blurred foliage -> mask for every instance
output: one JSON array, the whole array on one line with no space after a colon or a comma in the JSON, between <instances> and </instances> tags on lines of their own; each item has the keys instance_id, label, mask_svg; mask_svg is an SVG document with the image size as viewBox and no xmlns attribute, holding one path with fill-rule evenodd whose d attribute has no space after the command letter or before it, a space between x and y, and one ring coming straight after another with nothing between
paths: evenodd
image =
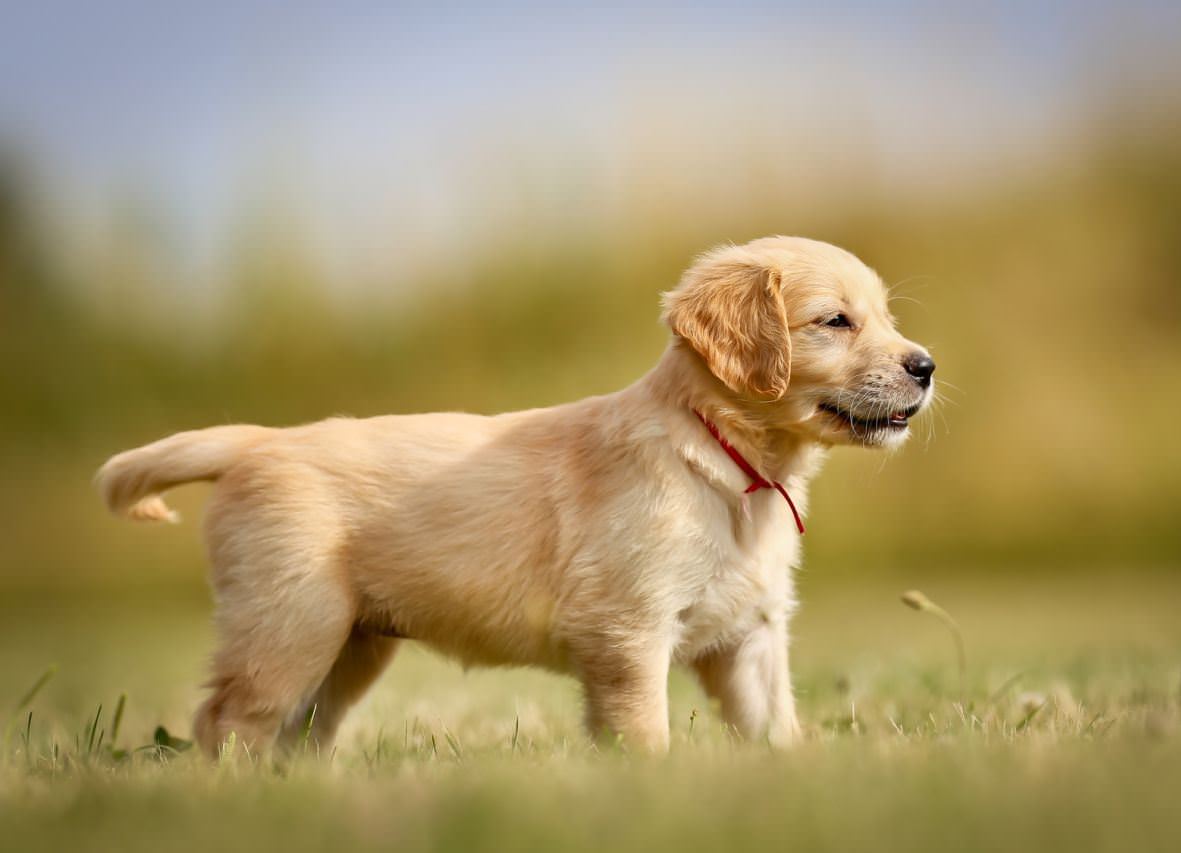
<instances>
[{"instance_id":1,"label":"blurred foliage","mask_svg":"<svg viewBox=\"0 0 1181 853\"><path fill-rule=\"evenodd\" d=\"M835 242L864 257L893 287L905 332L934 349L947 402L901 454L887 462L860 451L839 450L816 487L807 556L816 571L888 571L910 566L1056 568L1086 561L1171 566L1181 545L1174 512L1181 499L1181 449L1169 436L1181 390L1181 144L1172 121L1150 133L1127 136L1114 123L1090 135L1071 159L900 200L880 187L815 199L767 185L740 211L691 210L645 198L634 220L574 233L508 231L493 249L456 246L466 263L342 298L317 271L301 235L286 232L265 216L243 226L240 246L216 299L197 300L169 282L168 248L143 214L122 216L85 263L65 263L45 228L24 163L0 163L0 456L7 475L0 487L0 515L7 526L0 584L193 578L199 557L191 536L181 550L161 534L132 534L104 515L89 487L90 474L108 454L176 430L233 421L287 424L342 413L357 415L444 409L488 412L549 404L623 387L655 362L667 339L657 322L659 297L694 254L718 242L793 232Z\"/></svg>"}]
</instances>

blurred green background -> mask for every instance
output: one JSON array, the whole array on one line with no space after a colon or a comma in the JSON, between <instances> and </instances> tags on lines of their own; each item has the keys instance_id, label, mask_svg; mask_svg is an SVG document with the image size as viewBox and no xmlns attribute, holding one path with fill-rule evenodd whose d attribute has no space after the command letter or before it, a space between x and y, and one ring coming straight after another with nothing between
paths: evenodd
<instances>
[{"instance_id":1,"label":"blurred green background","mask_svg":"<svg viewBox=\"0 0 1181 853\"><path fill-rule=\"evenodd\" d=\"M413 5L348 17L322 10L281 17L264 3L176 14L26 12L8 34L0 167L0 507L0 591L153 590L202 594L198 486L177 497L189 523L181 529L137 529L104 515L89 480L107 455L178 430L238 421L288 425L323 417L448 409L488 412L550 404L620 388L649 369L666 344L657 301L695 254L719 243L784 232L832 241L862 256L891 285L905 332L934 350L944 402L895 458L840 449L815 487L806 570L817 578L883 575L1176 570L1180 553L1181 447L1172 437L1181 389L1181 73L1171 41L1178 16L1153 4L1061 14L1008 4L935 13L921 5L683 11L479 13L450 18ZM46 48L61 60L56 70L38 61Z\"/></svg>"},{"instance_id":2,"label":"blurred green background","mask_svg":"<svg viewBox=\"0 0 1181 853\"><path fill-rule=\"evenodd\" d=\"M740 210L657 208L609 232L507 224L494 248L451 245L444 252L463 261L337 299L301 239L274 210L245 227L250 247L227 260L216 299L198 299L170 282L167 250L146 214L121 212L109 236L80 263L71 263L37 221L37 187L17 161L5 160L0 188L0 369L3 549L0 588L199 585L202 569L192 530L135 530L106 516L90 486L91 474L107 455L178 430L236 421L286 425L340 413L358 415L450 409L484 412L547 405L624 386L654 364L668 337L657 321L659 297L695 253L715 243L773 233L803 234L841 244L868 260L893 287L904 331L935 351L944 402L902 453L888 460L858 450L838 450L815 489L807 561L814 573L875 573L925 567L948 571L1069 571L1083 564L1175 570L1180 549L1181 447L1173 438L1181 386L1181 137L1178 111L1131 140L1117 118L1095 124L1072 160L909 201L859 184L816 207L789 187L760 181ZM196 503L180 498L191 520Z\"/></svg>"}]
</instances>

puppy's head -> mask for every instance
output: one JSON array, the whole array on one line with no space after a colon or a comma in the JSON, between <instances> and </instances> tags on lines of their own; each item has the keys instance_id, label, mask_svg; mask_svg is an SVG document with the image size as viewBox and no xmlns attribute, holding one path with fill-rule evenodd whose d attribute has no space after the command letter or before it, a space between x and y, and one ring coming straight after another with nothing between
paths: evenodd
<instances>
[{"instance_id":1,"label":"puppy's head","mask_svg":"<svg viewBox=\"0 0 1181 853\"><path fill-rule=\"evenodd\" d=\"M800 238L772 237L739 246L721 247L702 256L684 275L678 287L665 295L665 318L675 335L697 354L738 403L779 427L828 444L854 444L891 447L901 444L909 433L909 419L926 406L932 396L934 363L925 349L900 335L888 308L886 290L878 276L852 254L825 243Z\"/></svg>"}]
</instances>

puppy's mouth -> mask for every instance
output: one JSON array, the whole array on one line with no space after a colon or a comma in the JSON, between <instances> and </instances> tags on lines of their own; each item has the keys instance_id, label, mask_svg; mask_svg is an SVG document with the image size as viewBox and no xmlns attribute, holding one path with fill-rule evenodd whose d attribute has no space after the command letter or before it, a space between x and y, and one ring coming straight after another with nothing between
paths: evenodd
<instances>
[{"instance_id":1,"label":"puppy's mouth","mask_svg":"<svg viewBox=\"0 0 1181 853\"><path fill-rule=\"evenodd\" d=\"M821 403L818 408L827 413L856 434L867 434L879 431L903 431L907 429L911 417L918 412L921 407L921 402L904 409L896 410L875 418L864 418L830 403Z\"/></svg>"}]
</instances>

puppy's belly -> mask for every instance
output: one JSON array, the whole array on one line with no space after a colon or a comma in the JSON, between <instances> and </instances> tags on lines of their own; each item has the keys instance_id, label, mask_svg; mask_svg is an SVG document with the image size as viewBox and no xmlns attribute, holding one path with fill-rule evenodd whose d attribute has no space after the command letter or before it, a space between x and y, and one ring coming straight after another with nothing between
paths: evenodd
<instances>
[{"instance_id":1,"label":"puppy's belly","mask_svg":"<svg viewBox=\"0 0 1181 853\"><path fill-rule=\"evenodd\" d=\"M400 595L388 586L380 600L370 599L361 605L357 624L361 630L416 641L467 666L535 666L560 672L569 671L567 649L555 630L556 604L555 598L538 588L504 597L491 595L485 590L438 589L428 593L420 587L412 594Z\"/></svg>"}]
</instances>

